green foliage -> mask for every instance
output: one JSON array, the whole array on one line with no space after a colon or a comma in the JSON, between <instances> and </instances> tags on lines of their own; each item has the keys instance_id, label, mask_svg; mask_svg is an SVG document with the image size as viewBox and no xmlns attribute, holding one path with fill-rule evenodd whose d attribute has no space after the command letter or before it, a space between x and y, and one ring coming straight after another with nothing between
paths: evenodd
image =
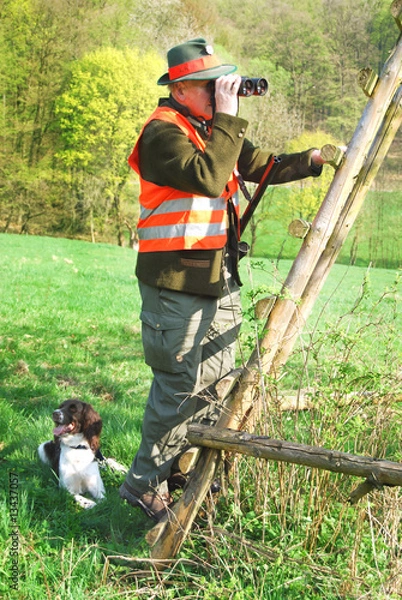
<instances>
[{"instance_id":1,"label":"green foliage","mask_svg":"<svg viewBox=\"0 0 402 600\"><path fill-rule=\"evenodd\" d=\"M3 230L16 229L20 232L29 232L32 222L40 230L53 231L62 211L67 175L60 172L60 165L54 158L59 146L59 132L54 112L56 101L62 93L66 74L71 63L93 48L103 45L107 38L102 35L104 21L107 15L114 18L119 12L117 3L100 2L91 0L74 3L49 0L26 0L19 2L4 0L1 6L0 37L2 48L0 63L0 80L2 84L2 108L1 112L2 140L0 147L0 216ZM66 202L66 213L70 211L70 205Z\"/></svg>"},{"instance_id":2,"label":"green foliage","mask_svg":"<svg viewBox=\"0 0 402 600\"><path fill-rule=\"evenodd\" d=\"M402 197L401 192L393 191L377 191L372 190L368 194L363 212L357 217L355 225L345 243L340 256L339 261L345 264L354 264L358 265L369 264L379 267L397 267L402 264L402 250L399 243L399 232L402 225L402 216L400 208Z\"/></svg>"},{"instance_id":3,"label":"green foliage","mask_svg":"<svg viewBox=\"0 0 402 600\"><path fill-rule=\"evenodd\" d=\"M155 53L142 54L137 50L119 50L111 48L105 48L94 51L72 65L72 73L68 88L59 99L56 106L56 114L59 120L62 140L64 147L59 154L66 166L85 169L90 172L107 173L112 160L117 166L122 164L137 137L146 117L155 105L158 95L155 81L162 68L162 62Z\"/></svg>"},{"instance_id":4,"label":"green foliage","mask_svg":"<svg viewBox=\"0 0 402 600\"><path fill-rule=\"evenodd\" d=\"M85 228L86 219L90 219L92 230L102 231L112 211L117 223L119 243L121 243L121 223L126 217L120 198L123 189L128 180L130 170L127 164L127 159L146 118L157 103L158 94L155 82L162 69L162 60L153 52L142 54L138 50L103 48L94 51L72 65L71 77L67 89L56 102L56 113L61 134L61 147L57 155L69 174L68 183L74 190L72 213L76 215L80 228Z\"/></svg>"}]
</instances>

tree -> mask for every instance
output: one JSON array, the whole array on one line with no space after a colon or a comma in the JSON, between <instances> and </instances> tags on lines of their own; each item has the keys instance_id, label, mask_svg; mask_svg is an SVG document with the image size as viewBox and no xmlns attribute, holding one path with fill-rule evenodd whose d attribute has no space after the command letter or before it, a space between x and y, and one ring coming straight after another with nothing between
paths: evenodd
<instances>
[{"instance_id":1,"label":"tree","mask_svg":"<svg viewBox=\"0 0 402 600\"><path fill-rule=\"evenodd\" d=\"M153 52L142 54L137 50L104 48L91 53L72 65L71 79L68 88L56 103L56 113L60 127L62 146L57 154L68 173L68 183L72 191L73 203L71 209L75 222L75 230L85 230L89 224L92 230L97 227L103 229L110 217L114 221L118 243L123 245L123 225L125 218L121 204L121 194L130 174L127 158L145 120L157 103L158 91L155 83L163 68L161 59Z\"/></svg>"},{"instance_id":2,"label":"tree","mask_svg":"<svg viewBox=\"0 0 402 600\"><path fill-rule=\"evenodd\" d=\"M288 90L292 76L284 69L268 60L260 59L254 59L249 61L247 73L251 77L264 77L269 81L268 93L262 97L253 97L240 100L240 112L249 122L247 136L255 143L267 148L271 148L274 153L282 152L287 142L301 134L301 119L295 107L288 100Z\"/></svg>"},{"instance_id":3,"label":"tree","mask_svg":"<svg viewBox=\"0 0 402 600\"><path fill-rule=\"evenodd\" d=\"M125 0L79 0L75 2L66 2L62 0L2 0L0 6L0 39L2 50L0 57L0 81L2 93L2 107L0 119L2 138L0 149L0 206L5 229L16 221L25 232L27 222L46 214L46 227L51 230L54 205L58 200L60 193L54 155L59 136L54 110L56 98L62 93L69 62L80 58L83 52L87 52L106 41L107 23L116 16Z\"/></svg>"},{"instance_id":4,"label":"tree","mask_svg":"<svg viewBox=\"0 0 402 600\"><path fill-rule=\"evenodd\" d=\"M164 56L169 47L189 39L202 36L207 37L212 41L212 32L220 18L214 0L205 0L201 3L196 0L135 0L131 17L136 45L141 48L156 49Z\"/></svg>"},{"instance_id":5,"label":"tree","mask_svg":"<svg viewBox=\"0 0 402 600\"><path fill-rule=\"evenodd\" d=\"M367 31L370 42L370 53L367 59L368 65L380 72L384 64L387 59L395 37L395 22L390 13L390 0L376 0L373 5L373 12L372 17L367 26Z\"/></svg>"}]
</instances>

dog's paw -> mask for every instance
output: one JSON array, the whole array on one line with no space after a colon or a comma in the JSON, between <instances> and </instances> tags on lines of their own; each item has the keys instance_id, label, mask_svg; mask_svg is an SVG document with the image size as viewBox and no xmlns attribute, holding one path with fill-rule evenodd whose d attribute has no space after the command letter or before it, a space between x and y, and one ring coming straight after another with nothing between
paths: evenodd
<instances>
[{"instance_id":1,"label":"dog's paw","mask_svg":"<svg viewBox=\"0 0 402 600\"><path fill-rule=\"evenodd\" d=\"M106 465L113 471L125 474L128 470L126 467L112 458L107 458L106 460L105 458Z\"/></svg>"},{"instance_id":2,"label":"dog's paw","mask_svg":"<svg viewBox=\"0 0 402 600\"><path fill-rule=\"evenodd\" d=\"M86 509L90 509L95 507L97 503L92 500L88 499L83 496L79 494L75 494L74 497L75 501L83 508Z\"/></svg>"}]
</instances>

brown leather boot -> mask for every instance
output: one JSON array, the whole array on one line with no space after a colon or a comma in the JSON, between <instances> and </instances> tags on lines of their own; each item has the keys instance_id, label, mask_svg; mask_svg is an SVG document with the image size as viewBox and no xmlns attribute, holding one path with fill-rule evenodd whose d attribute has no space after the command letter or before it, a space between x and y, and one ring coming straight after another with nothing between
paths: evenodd
<instances>
[{"instance_id":1,"label":"brown leather boot","mask_svg":"<svg viewBox=\"0 0 402 600\"><path fill-rule=\"evenodd\" d=\"M141 508L148 517L151 518L157 522L161 520L168 512L169 508L172 504L173 500L170 494L161 494L156 491L154 492L149 492L142 494L133 489L126 481L121 486L119 490L120 497L128 502L130 505Z\"/></svg>"}]
</instances>

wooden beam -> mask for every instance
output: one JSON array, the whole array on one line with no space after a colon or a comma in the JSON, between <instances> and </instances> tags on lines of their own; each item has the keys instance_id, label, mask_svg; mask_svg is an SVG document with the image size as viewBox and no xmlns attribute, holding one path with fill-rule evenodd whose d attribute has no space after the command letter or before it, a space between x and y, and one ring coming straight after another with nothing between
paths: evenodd
<instances>
[{"instance_id":1,"label":"wooden beam","mask_svg":"<svg viewBox=\"0 0 402 600\"><path fill-rule=\"evenodd\" d=\"M187 439L192 444L231 453L233 452L264 459L302 465L328 471L366 478L380 485L402 486L402 464L386 460L369 457L353 455L348 453L302 444L273 439L248 433L197 424L191 424L188 429Z\"/></svg>"},{"instance_id":2,"label":"wooden beam","mask_svg":"<svg viewBox=\"0 0 402 600\"><path fill-rule=\"evenodd\" d=\"M374 72L374 70L370 68L364 68L359 72L358 81L359 85L367 96L370 97L373 95L374 91L379 79L378 74Z\"/></svg>"},{"instance_id":3,"label":"wooden beam","mask_svg":"<svg viewBox=\"0 0 402 600\"><path fill-rule=\"evenodd\" d=\"M293 237L301 239L305 238L309 232L311 228L311 223L300 218L292 221L288 227L288 233Z\"/></svg>"},{"instance_id":4,"label":"wooden beam","mask_svg":"<svg viewBox=\"0 0 402 600\"><path fill-rule=\"evenodd\" d=\"M147 533L146 538L147 543L152 547L152 559L160 559L174 557L179 550L210 488L211 483L215 475L217 465L220 459L220 453L213 450L203 449L197 464L197 469L194 470L188 484L184 490L179 502L162 520Z\"/></svg>"},{"instance_id":5,"label":"wooden beam","mask_svg":"<svg viewBox=\"0 0 402 600\"><path fill-rule=\"evenodd\" d=\"M276 301L277 297L276 295L272 295L259 299L254 306L254 311L256 319L266 320L272 309Z\"/></svg>"}]
</instances>

